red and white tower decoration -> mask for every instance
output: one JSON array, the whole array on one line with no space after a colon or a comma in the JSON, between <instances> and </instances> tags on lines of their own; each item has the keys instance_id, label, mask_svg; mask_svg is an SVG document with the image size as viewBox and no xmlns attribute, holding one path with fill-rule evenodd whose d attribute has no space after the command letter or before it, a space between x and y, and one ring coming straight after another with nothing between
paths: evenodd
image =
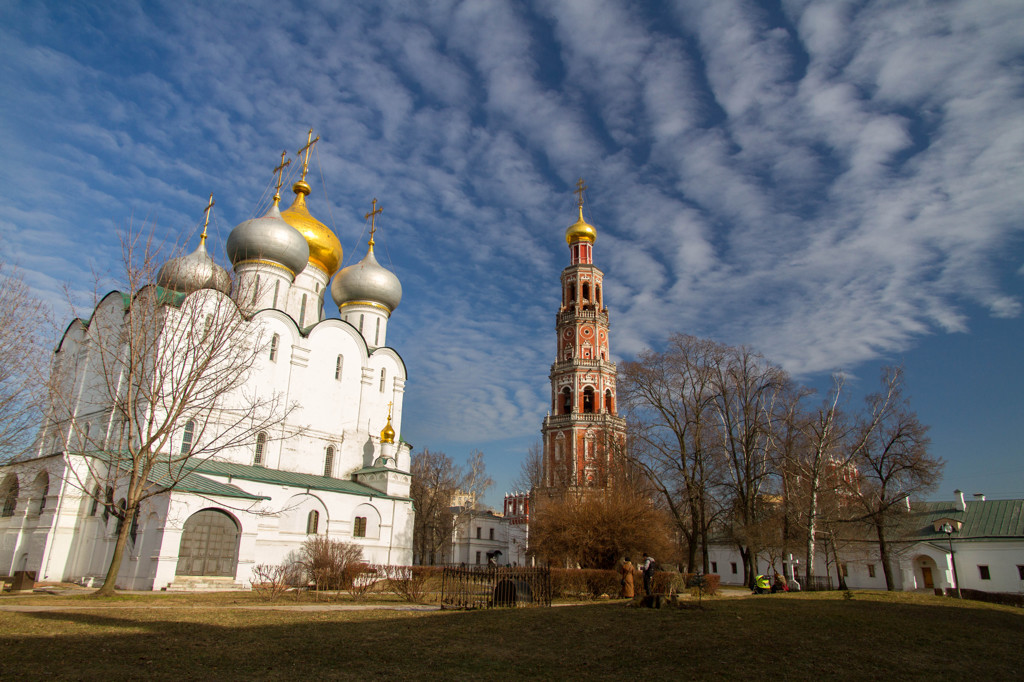
<instances>
[{"instance_id":1,"label":"red and white tower decoration","mask_svg":"<svg viewBox=\"0 0 1024 682\"><path fill-rule=\"evenodd\" d=\"M567 228L566 237L570 252L570 263L561 274L561 303L556 319L557 343L555 360L551 368L551 410L543 424L543 487L553 490L584 487L605 488L613 482L617 462L625 445L626 421L616 415L616 365L609 360L609 318L603 295L603 272L593 264L593 248L597 231L583 219L584 184L580 178L576 190L579 215L577 222Z\"/></svg>"}]
</instances>

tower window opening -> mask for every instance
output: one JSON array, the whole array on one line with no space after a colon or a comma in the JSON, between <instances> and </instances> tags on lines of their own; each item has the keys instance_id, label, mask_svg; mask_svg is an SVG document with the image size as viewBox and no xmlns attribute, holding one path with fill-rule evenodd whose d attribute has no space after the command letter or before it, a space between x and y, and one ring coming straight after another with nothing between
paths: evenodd
<instances>
[{"instance_id":1,"label":"tower window opening","mask_svg":"<svg viewBox=\"0 0 1024 682\"><path fill-rule=\"evenodd\" d=\"M264 453L267 440L267 435L265 432L261 432L256 435L256 440L254 456L254 465L262 466L264 462Z\"/></svg>"},{"instance_id":2,"label":"tower window opening","mask_svg":"<svg viewBox=\"0 0 1024 682\"><path fill-rule=\"evenodd\" d=\"M256 274L251 301L251 305L255 305L257 301L259 292L260 284L260 275Z\"/></svg>"},{"instance_id":3,"label":"tower window opening","mask_svg":"<svg viewBox=\"0 0 1024 682\"><path fill-rule=\"evenodd\" d=\"M386 376L386 369L381 368L379 390L382 394L385 390Z\"/></svg>"},{"instance_id":4,"label":"tower window opening","mask_svg":"<svg viewBox=\"0 0 1024 682\"><path fill-rule=\"evenodd\" d=\"M570 389L567 386L562 392L562 414L570 414L572 411L572 394Z\"/></svg>"},{"instance_id":5,"label":"tower window opening","mask_svg":"<svg viewBox=\"0 0 1024 682\"><path fill-rule=\"evenodd\" d=\"M324 477L331 477L333 468L333 462L335 451L334 446L328 446L326 450L324 472Z\"/></svg>"},{"instance_id":6,"label":"tower window opening","mask_svg":"<svg viewBox=\"0 0 1024 682\"><path fill-rule=\"evenodd\" d=\"M340 381L342 377L343 363L343 356L339 354L336 359L336 365L334 379Z\"/></svg>"},{"instance_id":7,"label":"tower window opening","mask_svg":"<svg viewBox=\"0 0 1024 682\"><path fill-rule=\"evenodd\" d=\"M376 324L375 341L375 345L379 345L380 334L381 328L381 319L377 317Z\"/></svg>"},{"instance_id":8,"label":"tower window opening","mask_svg":"<svg viewBox=\"0 0 1024 682\"><path fill-rule=\"evenodd\" d=\"M276 308L278 304L278 299L280 288L280 280L274 282L275 283L272 307Z\"/></svg>"},{"instance_id":9,"label":"tower window opening","mask_svg":"<svg viewBox=\"0 0 1024 682\"><path fill-rule=\"evenodd\" d=\"M583 400L583 413L594 413L595 409L595 401L594 390L591 386L584 389Z\"/></svg>"},{"instance_id":10,"label":"tower window opening","mask_svg":"<svg viewBox=\"0 0 1024 682\"><path fill-rule=\"evenodd\" d=\"M280 338L279 334L275 334L271 337L270 348L270 359L272 362L276 362L278 354L278 349Z\"/></svg>"},{"instance_id":11,"label":"tower window opening","mask_svg":"<svg viewBox=\"0 0 1024 682\"><path fill-rule=\"evenodd\" d=\"M364 328L364 320L365 316L362 314L360 314L359 319L359 329L360 333L362 333Z\"/></svg>"},{"instance_id":12,"label":"tower window opening","mask_svg":"<svg viewBox=\"0 0 1024 682\"><path fill-rule=\"evenodd\" d=\"M318 533L319 519L319 513L316 509L308 513L307 522L306 535L314 535Z\"/></svg>"},{"instance_id":13,"label":"tower window opening","mask_svg":"<svg viewBox=\"0 0 1024 682\"><path fill-rule=\"evenodd\" d=\"M606 413L613 413L612 395L610 389L607 389L605 395L605 403L604 408Z\"/></svg>"},{"instance_id":14,"label":"tower window opening","mask_svg":"<svg viewBox=\"0 0 1024 682\"><path fill-rule=\"evenodd\" d=\"M187 454L191 453L193 445L195 432L195 420L188 420L184 427L183 436L181 445L180 454Z\"/></svg>"},{"instance_id":15,"label":"tower window opening","mask_svg":"<svg viewBox=\"0 0 1024 682\"><path fill-rule=\"evenodd\" d=\"M584 283L582 286L582 299L585 303L590 301L590 287L589 283Z\"/></svg>"},{"instance_id":16,"label":"tower window opening","mask_svg":"<svg viewBox=\"0 0 1024 682\"><path fill-rule=\"evenodd\" d=\"M303 327L306 313L307 299L307 294L303 294L301 300L299 327Z\"/></svg>"}]
</instances>

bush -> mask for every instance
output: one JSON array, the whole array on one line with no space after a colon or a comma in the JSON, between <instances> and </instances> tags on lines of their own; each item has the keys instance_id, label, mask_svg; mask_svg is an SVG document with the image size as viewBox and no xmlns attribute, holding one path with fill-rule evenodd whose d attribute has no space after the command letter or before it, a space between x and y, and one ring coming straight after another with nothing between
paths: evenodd
<instances>
[{"instance_id":1,"label":"bush","mask_svg":"<svg viewBox=\"0 0 1024 682\"><path fill-rule=\"evenodd\" d=\"M362 562L362 549L356 545L319 536L314 536L307 539L303 545L300 554L308 582L313 584L318 592L322 590L342 590L351 588L357 576L365 570L365 566Z\"/></svg>"},{"instance_id":2,"label":"bush","mask_svg":"<svg viewBox=\"0 0 1024 682\"><path fill-rule=\"evenodd\" d=\"M376 566L378 574L386 580L386 589L406 601L414 603L422 603L426 597L427 587L430 582L435 582L441 578L443 573L443 567L435 566L382 566Z\"/></svg>"},{"instance_id":3,"label":"bush","mask_svg":"<svg viewBox=\"0 0 1024 682\"><path fill-rule=\"evenodd\" d=\"M249 579L253 592L261 599L268 601L274 601L290 588L287 580L289 567L285 564L272 565L268 564L259 564L253 567L253 576Z\"/></svg>"},{"instance_id":4,"label":"bush","mask_svg":"<svg viewBox=\"0 0 1024 682\"><path fill-rule=\"evenodd\" d=\"M1015 593L993 593L970 589L961 588L961 594L963 598L968 599L1018 607L1024 607L1024 595ZM956 596L956 588L946 588L945 591L946 596Z\"/></svg>"},{"instance_id":5,"label":"bush","mask_svg":"<svg viewBox=\"0 0 1024 682\"><path fill-rule=\"evenodd\" d=\"M598 569L559 569L551 568L551 574L552 598L566 598L581 599L596 598L606 594L614 597L619 593L621 576L617 571Z\"/></svg>"}]
</instances>

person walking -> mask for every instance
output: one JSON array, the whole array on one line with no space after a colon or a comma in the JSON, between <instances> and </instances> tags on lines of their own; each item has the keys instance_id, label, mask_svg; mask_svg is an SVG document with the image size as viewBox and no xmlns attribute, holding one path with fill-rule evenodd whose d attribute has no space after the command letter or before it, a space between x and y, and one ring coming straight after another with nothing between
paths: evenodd
<instances>
[{"instance_id":1,"label":"person walking","mask_svg":"<svg viewBox=\"0 0 1024 682\"><path fill-rule=\"evenodd\" d=\"M621 565L619 570L622 576L620 581L621 589L621 597L627 599L631 599L635 597L634 580L635 567L632 563L629 557L625 557Z\"/></svg>"}]
</instances>

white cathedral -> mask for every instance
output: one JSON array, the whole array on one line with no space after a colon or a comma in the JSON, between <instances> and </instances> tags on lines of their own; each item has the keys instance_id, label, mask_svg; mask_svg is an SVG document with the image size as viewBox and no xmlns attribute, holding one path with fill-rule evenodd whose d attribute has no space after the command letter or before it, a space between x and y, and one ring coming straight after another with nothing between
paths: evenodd
<instances>
[{"instance_id":1,"label":"white cathedral","mask_svg":"<svg viewBox=\"0 0 1024 682\"><path fill-rule=\"evenodd\" d=\"M403 296L399 279L377 262L373 250L377 207L367 215L372 225L366 257L339 272L343 251L337 235L311 215L306 205L309 140L292 206L279 210L280 172L273 204L264 216L243 222L232 230L225 246L234 277L212 260L205 248L206 228L194 253L166 261L149 291L170 321L161 333L204 339L192 323L184 330L181 319L211 321L211 314L188 317L184 310L225 310L260 342L249 371L204 415L161 415L175 421L171 437L157 445L168 453L164 463L187 463L187 472L154 469L149 476L151 486L170 476L178 484L143 501L134 520L117 513L127 491L95 473L117 452L126 419L113 405L130 389L122 387L113 399L98 376L103 373L97 334L104 322L124 326L143 292L112 292L101 300L89 320L73 320L55 352L52 372L65 378L66 418L56 418L54 404L39 434L33 458L0 467L0 576L30 570L38 581L101 582L106 573L121 524L132 523L116 582L119 589L172 589L208 583L247 588L255 565L281 563L313 534L358 544L366 562L399 565L412 564L411 447L400 438L406 369L400 355L387 345L387 322ZM254 396L278 396L277 407L292 406L267 428L233 440L237 407ZM139 398L127 409L159 417L162 407ZM340 318L325 318L322 298L329 292L340 310ZM159 338L160 352L182 346L182 339ZM121 327L118 339L132 333ZM204 456L179 457L194 451Z\"/></svg>"}]
</instances>

